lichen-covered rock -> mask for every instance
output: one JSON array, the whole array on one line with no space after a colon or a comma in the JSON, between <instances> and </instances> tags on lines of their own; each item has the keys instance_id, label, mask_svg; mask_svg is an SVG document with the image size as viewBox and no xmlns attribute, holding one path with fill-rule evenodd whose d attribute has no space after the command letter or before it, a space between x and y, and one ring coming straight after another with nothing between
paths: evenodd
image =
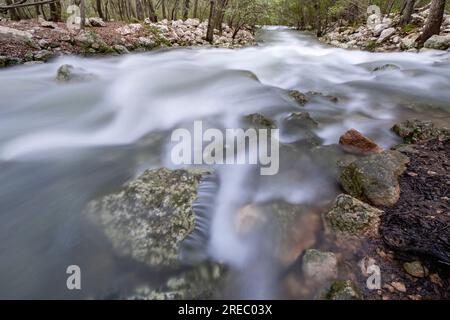
<instances>
[{"instance_id":1,"label":"lichen-covered rock","mask_svg":"<svg viewBox=\"0 0 450 320\"><path fill-rule=\"evenodd\" d=\"M328 291L320 296L321 299L330 300L362 300L363 298L362 294L360 290L355 283L349 280L336 280L330 287Z\"/></svg>"},{"instance_id":2,"label":"lichen-covered rock","mask_svg":"<svg viewBox=\"0 0 450 320\"><path fill-rule=\"evenodd\" d=\"M81 68L77 68L73 66L68 64L64 64L58 68L56 78L57 81L62 83L73 82L78 82L89 81L95 78L94 74L89 73L85 70Z\"/></svg>"},{"instance_id":3,"label":"lichen-covered rock","mask_svg":"<svg viewBox=\"0 0 450 320\"><path fill-rule=\"evenodd\" d=\"M125 298L129 300L166 300L207 299L220 298L220 289L224 282L224 280L227 276L227 268L223 265L216 263L208 262L192 268L178 275L169 278L163 285L158 288L153 288L149 286L142 286L136 289Z\"/></svg>"},{"instance_id":4,"label":"lichen-covered rock","mask_svg":"<svg viewBox=\"0 0 450 320\"><path fill-rule=\"evenodd\" d=\"M382 211L371 206L355 198L345 194L338 195L331 210L326 215L325 219L329 228L333 233L347 235L352 235L356 236L370 234L374 235L378 233L378 229L380 218Z\"/></svg>"},{"instance_id":5,"label":"lichen-covered rock","mask_svg":"<svg viewBox=\"0 0 450 320\"><path fill-rule=\"evenodd\" d=\"M339 140L339 144L343 147L344 150L351 153L362 154L380 153L383 150L374 142L360 133L360 132L354 129L349 129L345 134L341 136Z\"/></svg>"},{"instance_id":6,"label":"lichen-covered rock","mask_svg":"<svg viewBox=\"0 0 450 320\"><path fill-rule=\"evenodd\" d=\"M302 270L304 275L307 279L312 281L321 283L328 280L335 279L337 276L337 259L334 253L330 252L323 252L318 250L312 249L308 249L305 253L303 257L302 266Z\"/></svg>"},{"instance_id":7,"label":"lichen-covered rock","mask_svg":"<svg viewBox=\"0 0 450 320\"><path fill-rule=\"evenodd\" d=\"M146 170L142 176L126 185L116 193L105 196L88 204L87 211L90 218L103 228L104 232L119 255L131 257L138 261L157 268L177 268L180 264L180 258L182 243L195 228L195 217L192 205L197 196L197 189L202 178L208 176L211 172L200 169L174 170L173 171L164 168L155 170Z\"/></svg>"},{"instance_id":8,"label":"lichen-covered rock","mask_svg":"<svg viewBox=\"0 0 450 320\"><path fill-rule=\"evenodd\" d=\"M125 54L129 53L129 51L126 47L122 45L117 44L112 46L113 50L119 54Z\"/></svg>"},{"instance_id":9,"label":"lichen-covered rock","mask_svg":"<svg viewBox=\"0 0 450 320\"><path fill-rule=\"evenodd\" d=\"M34 53L33 55L33 59L36 61L41 61L45 62L51 59L54 55L54 53L48 50L41 50L39 51Z\"/></svg>"},{"instance_id":10,"label":"lichen-covered rock","mask_svg":"<svg viewBox=\"0 0 450 320\"><path fill-rule=\"evenodd\" d=\"M433 35L424 43L424 47L427 48L432 49L445 50L449 48L450 48L450 35Z\"/></svg>"},{"instance_id":11,"label":"lichen-covered rock","mask_svg":"<svg viewBox=\"0 0 450 320\"><path fill-rule=\"evenodd\" d=\"M106 23L104 22L102 18L98 17L92 17L88 19L89 22L92 27L106 27Z\"/></svg>"},{"instance_id":12,"label":"lichen-covered rock","mask_svg":"<svg viewBox=\"0 0 450 320\"><path fill-rule=\"evenodd\" d=\"M409 161L408 157L397 151L393 150L383 151L383 152L366 156L355 161L350 164L343 169L340 177L340 181L342 186L346 192L355 197L368 201L372 204L378 206L392 206L398 201L400 193L398 178L406 169L406 165Z\"/></svg>"},{"instance_id":13,"label":"lichen-covered rock","mask_svg":"<svg viewBox=\"0 0 450 320\"><path fill-rule=\"evenodd\" d=\"M99 35L92 31L81 31L75 38L75 43L84 49L85 53L113 53L114 51Z\"/></svg>"},{"instance_id":14,"label":"lichen-covered rock","mask_svg":"<svg viewBox=\"0 0 450 320\"><path fill-rule=\"evenodd\" d=\"M308 103L309 99L306 95L297 90L290 90L288 93L290 97L300 105L303 106Z\"/></svg>"},{"instance_id":15,"label":"lichen-covered rock","mask_svg":"<svg viewBox=\"0 0 450 320\"><path fill-rule=\"evenodd\" d=\"M274 121L260 113L255 113L247 115L244 117L244 121L249 127L257 129L275 129L276 125Z\"/></svg>"},{"instance_id":16,"label":"lichen-covered rock","mask_svg":"<svg viewBox=\"0 0 450 320\"><path fill-rule=\"evenodd\" d=\"M437 138L443 140L450 138L450 129L446 128L440 128L436 127L432 121L425 121L414 119L416 120L408 120L394 125L392 130L403 139L405 143L418 143Z\"/></svg>"},{"instance_id":17,"label":"lichen-covered rock","mask_svg":"<svg viewBox=\"0 0 450 320\"><path fill-rule=\"evenodd\" d=\"M10 57L4 56L0 56L0 68L16 65L20 64L22 61L21 59L17 58Z\"/></svg>"}]
</instances>

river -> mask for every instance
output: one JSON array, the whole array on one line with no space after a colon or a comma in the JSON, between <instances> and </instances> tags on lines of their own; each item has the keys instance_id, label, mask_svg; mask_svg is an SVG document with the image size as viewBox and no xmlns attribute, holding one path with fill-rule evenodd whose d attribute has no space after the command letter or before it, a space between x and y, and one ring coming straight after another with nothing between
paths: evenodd
<instances>
[{"instance_id":1,"label":"river","mask_svg":"<svg viewBox=\"0 0 450 320\"><path fill-rule=\"evenodd\" d=\"M152 273L144 267L126 259L117 257L99 231L86 220L82 213L85 203L97 195L112 191L147 169L170 165L167 138L175 128L191 126L194 120L201 120L213 127L234 128L239 118L250 113L261 112L279 121L290 111L308 111L319 124L316 133L325 144L337 143L340 135L350 128L354 128L376 140L382 147L389 147L400 141L389 130L398 121L411 118L429 119L441 124L450 124L450 53L433 51L419 53L372 53L334 48L321 44L310 35L279 27L267 27L258 33L259 46L235 50L212 48L175 49L107 58L85 58L65 56L46 64L8 68L0 72L0 298L89 298L141 284L152 277ZM244 242L232 232L234 208L247 201L265 201L280 199L299 205L333 199L337 191L335 183L328 180L314 164L300 158L291 160L293 168L300 165L304 170L297 179L281 176L255 188L248 188L245 168L216 168L221 182L210 226L209 254L242 270L242 286L228 296L234 298L268 298L279 297L270 288L275 273L272 267L256 261L254 242ZM82 83L61 84L54 81L58 67L66 63L83 68L95 75L95 79ZM321 92L339 97L339 103L317 98L301 109L287 95L285 89ZM66 267L75 264L82 269L82 291L69 291L66 287ZM373 68L394 63L398 68L373 72ZM290 142L291 136L281 135L281 142Z\"/></svg>"}]
</instances>

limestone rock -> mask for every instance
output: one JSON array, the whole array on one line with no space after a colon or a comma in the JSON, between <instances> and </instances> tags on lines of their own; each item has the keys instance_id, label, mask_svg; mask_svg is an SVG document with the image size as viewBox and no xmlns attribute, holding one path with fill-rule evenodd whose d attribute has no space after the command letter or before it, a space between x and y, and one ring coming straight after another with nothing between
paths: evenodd
<instances>
[{"instance_id":1,"label":"limestone rock","mask_svg":"<svg viewBox=\"0 0 450 320\"><path fill-rule=\"evenodd\" d=\"M331 210L326 215L325 219L330 230L337 234L358 236L368 234L376 235L378 233L379 217L381 215L382 211L371 206L357 199L345 194L338 195Z\"/></svg>"},{"instance_id":2,"label":"limestone rock","mask_svg":"<svg viewBox=\"0 0 450 320\"><path fill-rule=\"evenodd\" d=\"M409 160L404 154L394 150L383 151L383 152L370 155L359 159L344 168L341 174L340 179L341 184L345 191L351 195L358 198L364 199L377 206L392 206L398 201L400 193L398 178L404 171Z\"/></svg>"},{"instance_id":3,"label":"limestone rock","mask_svg":"<svg viewBox=\"0 0 450 320\"><path fill-rule=\"evenodd\" d=\"M92 201L88 205L86 211L89 217L102 228L118 254L130 257L149 266L157 268L178 268L181 264L180 258L182 243L192 232L195 226L195 217L193 209L193 203L198 194L198 187L202 179L210 174L210 172L198 169L178 170L163 169L147 170L137 179L124 186L117 192Z\"/></svg>"}]
</instances>

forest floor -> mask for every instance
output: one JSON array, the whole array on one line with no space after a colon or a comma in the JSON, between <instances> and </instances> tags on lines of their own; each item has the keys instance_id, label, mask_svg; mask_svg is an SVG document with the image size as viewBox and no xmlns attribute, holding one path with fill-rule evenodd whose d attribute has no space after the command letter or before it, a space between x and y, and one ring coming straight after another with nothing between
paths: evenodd
<instances>
[{"instance_id":1,"label":"forest floor","mask_svg":"<svg viewBox=\"0 0 450 320\"><path fill-rule=\"evenodd\" d=\"M30 64L41 63L59 55L72 54L92 55L99 54L123 54L133 51L146 51L163 47L192 46L210 46L230 48L235 48L254 44L253 35L247 30L239 30L233 38L234 30L225 26L221 35L216 29L213 44L211 44L205 40L207 26L206 22L201 22L197 19L170 21L164 20L154 24L149 22L128 24L121 22L101 22L101 26L90 26L83 32L69 30L64 22L57 23L34 19L20 21L0 20L0 67L25 63Z\"/></svg>"}]
</instances>

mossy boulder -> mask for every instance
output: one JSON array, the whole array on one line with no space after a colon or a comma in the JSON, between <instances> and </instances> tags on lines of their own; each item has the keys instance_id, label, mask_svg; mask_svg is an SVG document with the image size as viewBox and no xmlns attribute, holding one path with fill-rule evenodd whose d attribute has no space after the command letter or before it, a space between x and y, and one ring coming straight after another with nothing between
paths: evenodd
<instances>
[{"instance_id":1,"label":"mossy boulder","mask_svg":"<svg viewBox=\"0 0 450 320\"><path fill-rule=\"evenodd\" d=\"M88 54L93 53L101 53L106 54L115 52L113 48L108 45L99 35L92 31L82 31L75 39L75 43L83 49L84 53Z\"/></svg>"},{"instance_id":2,"label":"mossy boulder","mask_svg":"<svg viewBox=\"0 0 450 320\"><path fill-rule=\"evenodd\" d=\"M406 165L409 161L407 156L395 150L388 150L378 153L363 157L353 162L344 168L340 176L340 182L345 191L354 197L367 201L376 206L392 206L398 201L400 194L400 189L398 181L398 177L406 170Z\"/></svg>"},{"instance_id":3,"label":"mossy boulder","mask_svg":"<svg viewBox=\"0 0 450 320\"><path fill-rule=\"evenodd\" d=\"M418 143L437 138L443 140L450 138L450 129L446 128L440 128L436 127L432 121L424 121L415 119L413 120L408 120L394 125L392 130L403 139L405 143Z\"/></svg>"},{"instance_id":4,"label":"mossy boulder","mask_svg":"<svg viewBox=\"0 0 450 320\"><path fill-rule=\"evenodd\" d=\"M155 288L146 285L137 288L125 298L129 300L164 300L209 299L220 298L220 291L228 274L227 269L224 265L212 262L207 262L189 269L177 275L171 277L159 287Z\"/></svg>"},{"instance_id":5,"label":"mossy boulder","mask_svg":"<svg viewBox=\"0 0 450 320\"><path fill-rule=\"evenodd\" d=\"M368 234L378 234L378 227L382 211L375 208L357 199L345 194L338 195L331 210L326 214L325 218L328 227L333 233L341 235L349 235L356 236Z\"/></svg>"},{"instance_id":6,"label":"mossy boulder","mask_svg":"<svg viewBox=\"0 0 450 320\"><path fill-rule=\"evenodd\" d=\"M319 299L330 300L363 300L362 294L360 290L355 283L350 280L335 280L332 284L328 290L320 295Z\"/></svg>"},{"instance_id":7,"label":"mossy boulder","mask_svg":"<svg viewBox=\"0 0 450 320\"><path fill-rule=\"evenodd\" d=\"M87 205L87 215L96 223L101 226L105 234L118 254L129 257L155 268L178 268L181 264L182 242L193 232L195 225L195 217L193 209L193 203L196 199L198 186L203 178L210 175L209 171L199 169L177 170L170 170L164 168L155 170L147 170L137 179L124 186L117 192L92 201Z\"/></svg>"}]
</instances>

